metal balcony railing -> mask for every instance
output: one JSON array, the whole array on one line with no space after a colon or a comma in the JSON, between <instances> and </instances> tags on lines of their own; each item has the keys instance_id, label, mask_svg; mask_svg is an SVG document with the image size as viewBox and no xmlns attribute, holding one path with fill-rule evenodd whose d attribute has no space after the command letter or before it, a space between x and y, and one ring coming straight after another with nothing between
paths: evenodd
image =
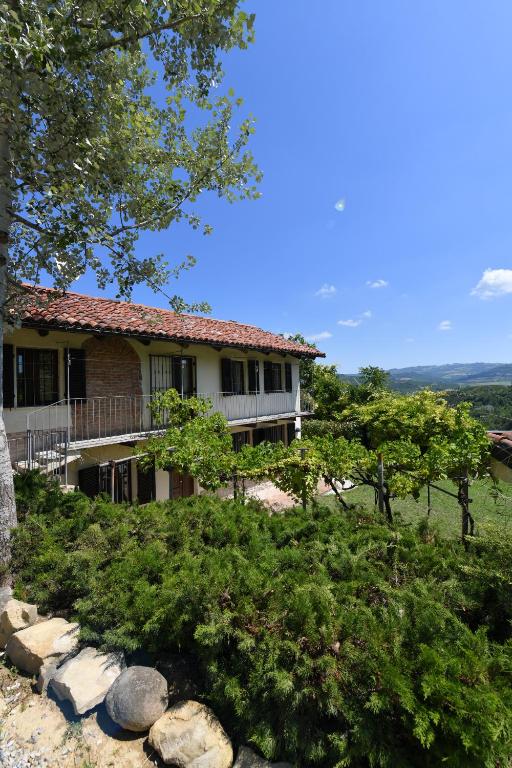
<instances>
[{"instance_id":1,"label":"metal balcony railing","mask_svg":"<svg viewBox=\"0 0 512 768\"><path fill-rule=\"evenodd\" d=\"M31 412L27 415L26 436L12 438L9 443L13 465L19 468L36 466L47 471L63 471L63 467L81 447L106 441L115 442L115 438L123 436L126 440L149 434L165 428L165 415L156 423L153 419L150 407L152 396L111 396L62 400ZM211 402L211 413L219 412L225 415L229 423L240 424L259 421L266 418L297 414L297 391L253 394L203 393L196 395Z\"/></svg>"}]
</instances>

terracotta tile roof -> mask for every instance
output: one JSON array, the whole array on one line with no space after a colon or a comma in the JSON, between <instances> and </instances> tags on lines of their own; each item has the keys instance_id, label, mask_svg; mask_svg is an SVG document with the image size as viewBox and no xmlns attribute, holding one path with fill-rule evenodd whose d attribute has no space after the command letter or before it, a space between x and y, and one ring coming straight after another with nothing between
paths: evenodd
<instances>
[{"instance_id":1,"label":"terracotta tile roof","mask_svg":"<svg viewBox=\"0 0 512 768\"><path fill-rule=\"evenodd\" d=\"M486 433L493 444L492 453L494 458L500 461L504 464L512 467L512 431L505 431L501 432L491 431Z\"/></svg>"},{"instance_id":2,"label":"terracotta tile roof","mask_svg":"<svg viewBox=\"0 0 512 768\"><path fill-rule=\"evenodd\" d=\"M128 302L88 296L72 292L55 293L46 288L39 287L30 289L40 299L33 302L25 298L21 319L23 325L78 331L100 332L159 339L201 343L218 346L280 352L302 357L325 357L323 353L307 345L299 344L273 333L245 324L186 314L179 315L168 309L155 308ZM52 293L55 297L48 301Z\"/></svg>"}]
</instances>

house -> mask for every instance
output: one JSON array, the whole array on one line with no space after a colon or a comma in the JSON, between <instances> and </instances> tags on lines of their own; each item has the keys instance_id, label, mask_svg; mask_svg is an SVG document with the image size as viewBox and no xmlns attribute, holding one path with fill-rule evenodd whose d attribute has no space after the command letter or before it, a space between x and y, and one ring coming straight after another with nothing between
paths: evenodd
<instances>
[{"instance_id":1,"label":"house","mask_svg":"<svg viewBox=\"0 0 512 768\"><path fill-rule=\"evenodd\" d=\"M324 356L315 349L245 324L190 315L119 301L73 293L57 294L45 288L34 288L22 311L21 326L5 334L3 369L4 387L4 416L13 468L19 470L34 467L59 475L66 485L78 486L91 497L105 491L115 500L147 502L197 493L197 482L172 471L141 472L135 455L144 453L144 441L161 427L153 423L148 405L155 393L173 387L185 398L195 394L209 398L213 411L221 411L227 418L235 449L267 440L290 443L300 431L301 417L308 412L302 406L299 379L299 359Z\"/></svg>"},{"instance_id":2,"label":"house","mask_svg":"<svg viewBox=\"0 0 512 768\"><path fill-rule=\"evenodd\" d=\"M491 474L497 479L508 483L512 483L512 431L492 431L487 433L492 443L491 452Z\"/></svg>"}]
</instances>

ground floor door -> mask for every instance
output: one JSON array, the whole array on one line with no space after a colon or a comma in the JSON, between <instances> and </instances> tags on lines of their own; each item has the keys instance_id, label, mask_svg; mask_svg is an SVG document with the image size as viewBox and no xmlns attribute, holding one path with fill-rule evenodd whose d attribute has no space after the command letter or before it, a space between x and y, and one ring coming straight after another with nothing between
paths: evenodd
<instances>
[{"instance_id":1,"label":"ground floor door","mask_svg":"<svg viewBox=\"0 0 512 768\"><path fill-rule=\"evenodd\" d=\"M140 504L148 503L155 500L156 496L156 485L155 470L154 466L146 469L145 472L137 463L137 497Z\"/></svg>"},{"instance_id":2,"label":"ground floor door","mask_svg":"<svg viewBox=\"0 0 512 768\"><path fill-rule=\"evenodd\" d=\"M169 470L169 497L172 499L187 497L194 495L194 482L192 477L188 475L183 475L173 470Z\"/></svg>"}]
</instances>

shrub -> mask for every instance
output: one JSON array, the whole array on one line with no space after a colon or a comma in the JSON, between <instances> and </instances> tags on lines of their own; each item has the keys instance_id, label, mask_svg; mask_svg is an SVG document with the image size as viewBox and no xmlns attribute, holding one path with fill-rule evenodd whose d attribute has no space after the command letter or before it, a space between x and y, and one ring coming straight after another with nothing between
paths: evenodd
<instances>
[{"instance_id":1,"label":"shrub","mask_svg":"<svg viewBox=\"0 0 512 768\"><path fill-rule=\"evenodd\" d=\"M443 542L423 525L421 532L389 528L358 512L344 515L323 506L271 516L254 501L246 506L208 496L131 508L100 500L91 502L79 494L64 496L39 488L35 502L27 503L27 515L13 538L17 594L54 610L69 607L82 626L84 639L102 646L133 651L141 647L158 654L183 650L195 658L204 684L201 696L211 704L236 741L249 742L269 758L288 759L300 766L387 766L433 768L440 765L477 768L505 765L512 752L512 646L508 634L489 639L479 584L492 566L492 551L479 545L466 552L455 543ZM502 558L499 573L510 575L510 559ZM509 598L509 592L495 590L496 601Z\"/></svg>"}]
</instances>

